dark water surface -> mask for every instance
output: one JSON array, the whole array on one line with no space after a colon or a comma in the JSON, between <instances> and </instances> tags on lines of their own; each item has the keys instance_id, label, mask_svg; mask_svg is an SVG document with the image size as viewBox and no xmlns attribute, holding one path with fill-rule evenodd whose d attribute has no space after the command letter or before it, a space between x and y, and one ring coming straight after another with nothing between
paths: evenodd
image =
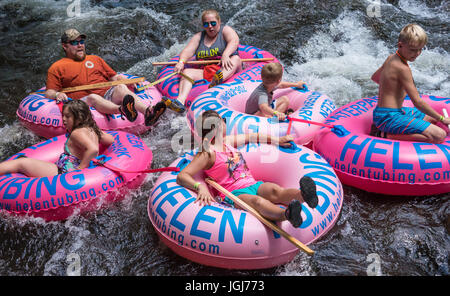
<instances>
[{"instance_id":1,"label":"dark water surface","mask_svg":"<svg viewBox=\"0 0 450 296\"><path fill-rule=\"evenodd\" d=\"M73 253L81 259L81 275L366 275L375 258L379 258L382 275L449 275L450 225L449 194L427 197L388 197L369 193L346 186L343 208L337 224L331 231L311 246L316 252L313 258L300 253L291 263L275 268L258 271L230 271L207 267L192 263L176 255L161 243L147 216L146 206L150 191L158 175L148 175L144 186L132 192L122 201L93 213L73 216L69 221L46 223L39 219L13 217L0 212L0 275L66 275ZM360 97L377 95L377 87L369 77L395 49L398 31L409 22L420 23L430 35L427 48L411 66L420 93L450 97L449 66L449 2L436 0L356 1L255 1L213 0L208 3L221 12L222 20L237 30L242 44L253 45L271 52L281 60L286 69L285 80L305 80L310 88L327 94L340 106ZM30 0L1 0L0 9L0 161L41 140L18 124L15 113L20 101L29 93L44 85L48 67L63 55L58 41L64 28L75 27L88 35L87 52L101 56L116 70L144 76L152 82L158 71L150 64L155 61L164 61L179 53L192 34L200 29L199 16L205 1L94 1L80 0L80 15L73 16L67 10L72 1ZM154 167L168 166L180 153L170 148L173 135L187 128L185 118L168 111L158 126L142 136L154 154ZM378 6L368 12L367 8L374 3Z\"/></svg>"}]
</instances>

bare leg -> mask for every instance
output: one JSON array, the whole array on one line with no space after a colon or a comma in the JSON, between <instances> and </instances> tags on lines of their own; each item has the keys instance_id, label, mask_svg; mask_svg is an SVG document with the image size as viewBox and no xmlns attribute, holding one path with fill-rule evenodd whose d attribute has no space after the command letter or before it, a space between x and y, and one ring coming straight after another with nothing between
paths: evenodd
<instances>
[{"instance_id":1,"label":"bare leg","mask_svg":"<svg viewBox=\"0 0 450 296\"><path fill-rule=\"evenodd\" d=\"M86 99L86 103L90 106L95 108L98 111L104 114L113 114L120 113L119 110L119 106L112 102L108 100L107 100L100 96L96 94L90 94Z\"/></svg>"},{"instance_id":2,"label":"bare leg","mask_svg":"<svg viewBox=\"0 0 450 296\"><path fill-rule=\"evenodd\" d=\"M258 195L259 195L275 204L281 204L288 205L292 200L296 199L300 201L300 202L304 202L304 200L299 189L289 188L284 188L274 183L268 182L264 182L258 189Z\"/></svg>"},{"instance_id":3,"label":"bare leg","mask_svg":"<svg viewBox=\"0 0 450 296\"><path fill-rule=\"evenodd\" d=\"M137 111L145 115L145 112L148 107L141 98L134 93L134 92L130 91L126 85L122 84L115 86L114 91L111 98L113 103L117 106L117 112L114 113L119 113L118 108L122 103L123 99L126 95L130 95L134 97L135 103L135 107Z\"/></svg>"},{"instance_id":4,"label":"bare leg","mask_svg":"<svg viewBox=\"0 0 450 296\"><path fill-rule=\"evenodd\" d=\"M271 220L276 221L282 221L286 220L285 214L285 210L274 204L268 200L260 196L247 194L240 194L239 198L253 208L264 217Z\"/></svg>"},{"instance_id":5,"label":"bare leg","mask_svg":"<svg viewBox=\"0 0 450 296\"><path fill-rule=\"evenodd\" d=\"M181 76L179 87L179 92L177 100L184 105L185 102L193 86L193 84L185 78ZM203 79L203 70L201 69L195 69L190 68L183 70L184 71L182 72L195 81Z\"/></svg>"},{"instance_id":6,"label":"bare leg","mask_svg":"<svg viewBox=\"0 0 450 296\"><path fill-rule=\"evenodd\" d=\"M406 141L426 142L435 143L442 143L447 135L447 133L441 128L433 124L432 124L421 134L409 134L405 135L401 134L387 134L387 138L392 139Z\"/></svg>"},{"instance_id":7,"label":"bare leg","mask_svg":"<svg viewBox=\"0 0 450 296\"><path fill-rule=\"evenodd\" d=\"M223 72L223 81L225 81L237 72L241 71L242 67L242 65L240 57L237 55L235 55L231 57L231 60L233 64L232 68L228 70L226 70L223 68L221 68Z\"/></svg>"},{"instance_id":8,"label":"bare leg","mask_svg":"<svg viewBox=\"0 0 450 296\"><path fill-rule=\"evenodd\" d=\"M282 113L286 113L287 110L289 106L289 101L288 97L284 96L281 97L276 99L276 106L275 110ZM260 110L257 111L257 112L252 115L263 117L267 117L270 118L274 116L273 114L265 114Z\"/></svg>"},{"instance_id":9,"label":"bare leg","mask_svg":"<svg viewBox=\"0 0 450 296\"><path fill-rule=\"evenodd\" d=\"M21 173L29 177L44 177L57 175L58 171L57 166L53 163L45 161L29 158L18 158L18 159L7 161L0 163L0 175L11 173Z\"/></svg>"},{"instance_id":10,"label":"bare leg","mask_svg":"<svg viewBox=\"0 0 450 296\"><path fill-rule=\"evenodd\" d=\"M289 106L289 98L287 96L283 96L281 97L276 99L276 106L275 110L279 112L284 113L286 112Z\"/></svg>"},{"instance_id":11,"label":"bare leg","mask_svg":"<svg viewBox=\"0 0 450 296\"><path fill-rule=\"evenodd\" d=\"M258 189L257 194L273 202L271 203L288 205L292 200L297 200L301 202L301 203L306 202L310 208L315 208L318 203L318 198L316 190L316 185L313 179L308 176L303 176L299 182L300 189L290 188L283 188L275 183L267 182L263 183Z\"/></svg>"}]
</instances>

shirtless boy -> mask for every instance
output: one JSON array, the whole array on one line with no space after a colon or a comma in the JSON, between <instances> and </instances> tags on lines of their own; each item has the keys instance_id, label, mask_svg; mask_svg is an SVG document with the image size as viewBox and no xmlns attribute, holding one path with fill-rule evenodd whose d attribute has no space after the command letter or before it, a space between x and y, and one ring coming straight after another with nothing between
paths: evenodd
<instances>
[{"instance_id":1,"label":"shirtless boy","mask_svg":"<svg viewBox=\"0 0 450 296\"><path fill-rule=\"evenodd\" d=\"M450 118L446 118L441 114L435 111L431 106L421 99L414 83L411 70L408 63L414 61L421 53L423 48L427 42L427 36L424 30L418 24L409 24L404 27L400 33L398 41L398 49L395 54L390 55L379 69L372 75L372 80L379 85L379 94L378 103L373 113L373 123L377 130L375 135L391 139L410 141L415 141L437 143L442 143L447 135L446 131L434 124L439 121L446 125L450 124ZM415 107L403 107L403 103L407 93Z\"/></svg>"}]
</instances>

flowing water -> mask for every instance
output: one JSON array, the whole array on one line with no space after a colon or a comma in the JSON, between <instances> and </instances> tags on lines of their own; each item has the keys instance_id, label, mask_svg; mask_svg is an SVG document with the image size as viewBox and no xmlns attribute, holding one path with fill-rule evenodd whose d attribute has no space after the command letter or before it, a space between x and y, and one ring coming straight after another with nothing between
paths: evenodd
<instances>
[{"instance_id":1,"label":"flowing water","mask_svg":"<svg viewBox=\"0 0 450 296\"><path fill-rule=\"evenodd\" d=\"M26 217L18 218L0 212L0 275L66 275L72 257L80 258L81 275L364 275L378 262L383 275L449 275L450 225L449 194L427 197L390 197L369 193L346 186L343 208L338 221L331 231L311 246L317 252L311 257L301 253L291 262L277 268L255 271L231 271L202 266L179 257L161 243L147 216L146 206L150 191L158 175L149 174L142 187L129 193L124 200L90 214L76 215L63 222L46 223L39 219ZM285 80L305 80L310 88L328 94L339 107L358 98L377 95L377 85L370 81L370 76L395 49L398 33L405 24L413 22L421 24L429 34L429 42L422 55L410 66L420 93L450 97L449 18L450 2L441 0L313 1L287 0L275 1L213 0L208 3L219 11L223 21L236 30L242 43L265 49L280 59L285 68ZM15 113L20 101L29 93L45 85L47 67L62 56L59 39L64 29L74 27L87 34L87 52L101 56L117 71L145 76L149 81L155 80L157 71L151 63L155 61L164 61L179 53L192 34L200 30L199 16L205 1L81 0L1 0L0 6L0 161L41 140L18 123ZM178 133L188 133L185 118L167 111L158 126L142 136L154 153L154 167L168 166L181 152L172 150L171 137Z\"/></svg>"}]
</instances>

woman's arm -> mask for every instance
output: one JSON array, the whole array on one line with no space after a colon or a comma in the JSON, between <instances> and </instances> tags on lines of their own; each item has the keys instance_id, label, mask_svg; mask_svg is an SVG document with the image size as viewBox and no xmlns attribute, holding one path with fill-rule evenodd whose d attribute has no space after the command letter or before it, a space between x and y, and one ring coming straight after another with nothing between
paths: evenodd
<instances>
[{"instance_id":1,"label":"woman's arm","mask_svg":"<svg viewBox=\"0 0 450 296\"><path fill-rule=\"evenodd\" d=\"M195 53L195 52L199 45L201 37L201 33L196 33L191 39L186 46L182 51L179 56L179 60L177 64L175 65L174 72L180 73L184 68L185 64L185 62L191 58Z\"/></svg>"},{"instance_id":2,"label":"woman's arm","mask_svg":"<svg viewBox=\"0 0 450 296\"><path fill-rule=\"evenodd\" d=\"M210 205L214 200L207 187L203 184L198 185L196 180L194 178L195 175L211 166L210 164L211 158L207 152L202 153L198 153L194 158L178 175L176 180L179 185L197 192L197 198L196 202L200 201L200 205Z\"/></svg>"},{"instance_id":3,"label":"woman's arm","mask_svg":"<svg viewBox=\"0 0 450 296\"><path fill-rule=\"evenodd\" d=\"M235 30L233 29L229 26L224 26L224 28L222 32L224 38L227 43L227 45L224 51L221 59L221 63L224 69L228 70L232 69L233 65L229 55L233 54L238 48L239 44L239 37Z\"/></svg>"}]
</instances>

